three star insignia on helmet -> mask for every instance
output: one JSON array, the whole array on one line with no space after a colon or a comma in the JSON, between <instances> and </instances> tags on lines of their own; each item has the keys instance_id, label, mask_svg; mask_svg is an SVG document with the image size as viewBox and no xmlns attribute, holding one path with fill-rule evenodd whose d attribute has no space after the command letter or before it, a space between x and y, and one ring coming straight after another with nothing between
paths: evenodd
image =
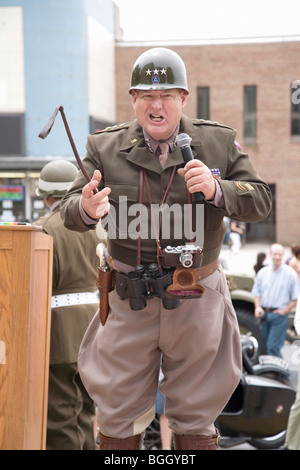
<instances>
[{"instance_id":1,"label":"three star insignia on helmet","mask_svg":"<svg viewBox=\"0 0 300 470\"><path fill-rule=\"evenodd\" d=\"M146 72L147 77L152 75L150 74L157 75L160 73L162 75L166 75L167 70L164 68L163 68L160 70L159 70L156 68L153 70L148 69Z\"/></svg>"}]
</instances>

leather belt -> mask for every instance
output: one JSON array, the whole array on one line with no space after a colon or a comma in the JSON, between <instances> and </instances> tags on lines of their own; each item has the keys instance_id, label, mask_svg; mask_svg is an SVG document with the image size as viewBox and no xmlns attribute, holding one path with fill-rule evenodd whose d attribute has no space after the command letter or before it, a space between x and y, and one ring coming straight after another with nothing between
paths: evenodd
<instances>
[{"instance_id":1,"label":"leather belt","mask_svg":"<svg viewBox=\"0 0 300 470\"><path fill-rule=\"evenodd\" d=\"M219 268L220 264L220 262L218 258L217 258L209 264L205 266L203 266L199 268L195 268L197 278L199 280L203 279L208 276L214 272ZM134 270L134 267L127 265L124 264L114 259L110 256L107 256L106 260L109 266L114 270L121 273L126 274L130 271ZM175 268L172 268L173 272Z\"/></svg>"},{"instance_id":2,"label":"leather belt","mask_svg":"<svg viewBox=\"0 0 300 470\"><path fill-rule=\"evenodd\" d=\"M272 312L278 309L278 307L274 308L268 308L262 307L264 311L265 310L267 312Z\"/></svg>"},{"instance_id":3,"label":"leather belt","mask_svg":"<svg viewBox=\"0 0 300 470\"><path fill-rule=\"evenodd\" d=\"M199 280L203 279L207 277L213 273L219 268L220 264L220 263L219 259L217 259L205 266L199 267L201 268L196 268L195 270L197 274L197 279Z\"/></svg>"},{"instance_id":4,"label":"leather belt","mask_svg":"<svg viewBox=\"0 0 300 470\"><path fill-rule=\"evenodd\" d=\"M97 291L93 292L70 293L65 294L51 296L51 308L55 308L67 306L78 305L90 304L99 302L98 293Z\"/></svg>"}]
</instances>

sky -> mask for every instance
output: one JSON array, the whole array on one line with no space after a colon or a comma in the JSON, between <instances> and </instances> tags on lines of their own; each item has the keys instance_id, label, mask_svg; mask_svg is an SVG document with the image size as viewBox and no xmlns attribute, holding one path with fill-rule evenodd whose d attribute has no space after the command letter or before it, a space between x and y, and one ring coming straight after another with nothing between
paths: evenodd
<instances>
[{"instance_id":1,"label":"sky","mask_svg":"<svg viewBox=\"0 0 300 470\"><path fill-rule=\"evenodd\" d=\"M209 1L199 0L115 0L120 10L120 25L123 30L123 41L132 41L205 40L238 38L300 35L300 0L280 0L276 2L272 0L253 0L246 2L239 0L213 0Z\"/></svg>"}]
</instances>

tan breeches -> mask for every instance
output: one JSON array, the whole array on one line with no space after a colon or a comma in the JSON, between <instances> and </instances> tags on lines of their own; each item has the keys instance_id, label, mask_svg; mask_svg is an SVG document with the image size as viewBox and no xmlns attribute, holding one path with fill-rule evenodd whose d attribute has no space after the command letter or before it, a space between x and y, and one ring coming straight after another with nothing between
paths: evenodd
<instances>
[{"instance_id":1,"label":"tan breeches","mask_svg":"<svg viewBox=\"0 0 300 470\"><path fill-rule=\"evenodd\" d=\"M238 325L224 274L221 268L200 283L207 289L201 299L182 300L180 306L173 310L165 310L159 298L148 300L145 310L132 311L127 300L120 300L115 291L110 293L110 313L105 326L100 325L98 314L93 319L82 342L78 361L81 377L87 390L98 406L98 422L101 433L107 436L125 438L143 431L154 417L154 405L157 391L160 360L164 377L164 381L161 389L166 396L166 415L174 432L178 434L209 435L214 432L213 423L222 410L239 382L241 371L241 362L240 339Z\"/></svg>"}]
</instances>

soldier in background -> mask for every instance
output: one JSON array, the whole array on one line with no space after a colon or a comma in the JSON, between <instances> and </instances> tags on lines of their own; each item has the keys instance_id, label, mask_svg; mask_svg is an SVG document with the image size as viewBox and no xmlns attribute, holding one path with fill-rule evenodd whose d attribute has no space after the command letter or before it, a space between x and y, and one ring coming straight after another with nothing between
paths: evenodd
<instances>
[{"instance_id":1,"label":"soldier in background","mask_svg":"<svg viewBox=\"0 0 300 470\"><path fill-rule=\"evenodd\" d=\"M37 196L44 199L45 206L49 207L49 212L43 217L39 218L34 224L43 227L43 231L53 237L53 275L51 313L51 330L47 438L46 446L47 450L95 450L94 425L95 405L85 389L78 373L77 362L78 351L82 338L89 323L97 310L99 304L97 292L97 272L98 258L96 254L96 247L99 241L95 230L85 233L71 232L65 228L61 220L59 207L61 199L68 189L77 175L78 170L72 163L61 160L57 160L45 165L41 172L36 192Z\"/></svg>"}]
</instances>

